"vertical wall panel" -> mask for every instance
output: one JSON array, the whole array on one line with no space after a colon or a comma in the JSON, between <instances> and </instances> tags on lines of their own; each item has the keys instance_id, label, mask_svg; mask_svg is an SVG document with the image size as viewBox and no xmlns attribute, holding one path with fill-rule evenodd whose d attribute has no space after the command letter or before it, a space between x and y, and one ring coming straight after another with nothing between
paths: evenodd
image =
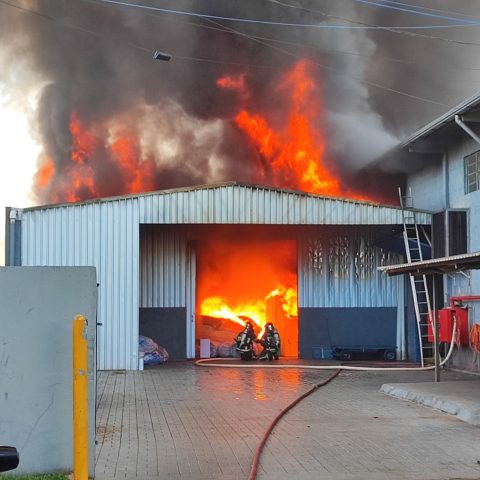
<instances>
[{"instance_id":1,"label":"vertical wall panel","mask_svg":"<svg viewBox=\"0 0 480 480\"><path fill-rule=\"evenodd\" d=\"M184 237L175 233L162 231L154 226L144 225L141 230L140 262L141 266L140 275L140 308L186 307L185 291L186 255L186 243Z\"/></svg>"},{"instance_id":2,"label":"vertical wall panel","mask_svg":"<svg viewBox=\"0 0 480 480\"><path fill-rule=\"evenodd\" d=\"M133 369L137 367L138 319L138 199L117 201L34 210L24 213L24 230L22 242L22 264L28 266L48 265L53 266L96 266L99 285L98 298L98 321L103 324L98 330L97 343L98 369L115 369L120 368Z\"/></svg>"},{"instance_id":3,"label":"vertical wall panel","mask_svg":"<svg viewBox=\"0 0 480 480\"><path fill-rule=\"evenodd\" d=\"M398 282L383 275L377 270L377 266L401 263L401 259L399 255L389 253L373 245L368 238L351 236L343 237L308 238L300 239L298 247L298 262L299 267L298 278L298 295L299 307L382 307L397 306L398 298Z\"/></svg>"}]
</instances>

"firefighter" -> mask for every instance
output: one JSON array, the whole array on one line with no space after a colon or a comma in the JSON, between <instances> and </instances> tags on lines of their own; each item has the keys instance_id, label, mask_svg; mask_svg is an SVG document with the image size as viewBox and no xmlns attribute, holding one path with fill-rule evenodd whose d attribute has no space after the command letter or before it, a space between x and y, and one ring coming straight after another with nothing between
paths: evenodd
<instances>
[{"instance_id":1,"label":"firefighter","mask_svg":"<svg viewBox=\"0 0 480 480\"><path fill-rule=\"evenodd\" d=\"M253 325L249 320L245 324L245 328L237 335L236 340L236 351L240 352L240 356L242 360L255 360L256 358L255 353L253 347L253 343L257 341L256 335L253 329Z\"/></svg>"},{"instance_id":2,"label":"firefighter","mask_svg":"<svg viewBox=\"0 0 480 480\"><path fill-rule=\"evenodd\" d=\"M268 322L265 327L265 331L263 335L257 342L263 346L263 349L259 357L260 360L278 360L280 351L280 337L278 332L274 326L272 322Z\"/></svg>"}]
</instances>

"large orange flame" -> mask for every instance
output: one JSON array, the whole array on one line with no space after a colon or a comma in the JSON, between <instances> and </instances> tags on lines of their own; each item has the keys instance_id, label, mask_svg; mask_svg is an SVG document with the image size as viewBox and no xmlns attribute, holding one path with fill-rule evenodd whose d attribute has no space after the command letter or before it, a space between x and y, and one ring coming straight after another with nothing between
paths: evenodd
<instances>
[{"instance_id":1,"label":"large orange flame","mask_svg":"<svg viewBox=\"0 0 480 480\"><path fill-rule=\"evenodd\" d=\"M155 163L153 159L150 159L140 162L138 160L140 153L137 142L132 138L123 137L117 140L111 145L111 149L121 170L125 186L125 190L129 193L138 193L155 189Z\"/></svg>"},{"instance_id":2,"label":"large orange flame","mask_svg":"<svg viewBox=\"0 0 480 480\"><path fill-rule=\"evenodd\" d=\"M227 300L217 296L207 298L201 302L200 314L216 318L229 320L243 326L247 318L255 323L260 328L259 337L263 335L267 321L266 308L266 300L270 298L278 298L287 317L292 318L297 317L297 294L295 289L284 285L280 285L266 296L264 300L255 300L248 303L242 303L232 306L228 305Z\"/></svg>"},{"instance_id":3,"label":"large orange flame","mask_svg":"<svg viewBox=\"0 0 480 480\"><path fill-rule=\"evenodd\" d=\"M70 181L64 186L67 190L64 194L67 201L72 202L79 201L86 197L90 198L99 196L95 184L94 169L89 163L89 159L94 151L97 143L95 137L88 132L78 117L72 113L70 124L70 130L72 137L72 143L71 156L72 162L65 173Z\"/></svg>"},{"instance_id":4,"label":"large orange flame","mask_svg":"<svg viewBox=\"0 0 480 480\"><path fill-rule=\"evenodd\" d=\"M57 166L51 157L46 158L39 166L36 176L36 185L41 190L47 190L49 199L54 202L60 202L65 201L72 202L109 195L134 193L155 190L157 181L156 163L153 157L143 158L138 141L134 135L108 131L108 135L104 138L100 136L97 130L104 136L108 128L95 125L86 126L74 112L70 118L69 129L71 137L71 143L68 161L64 159Z\"/></svg>"},{"instance_id":5,"label":"large orange flame","mask_svg":"<svg viewBox=\"0 0 480 480\"><path fill-rule=\"evenodd\" d=\"M55 166L53 161L51 158L47 158L43 164L39 168L37 175L37 183L40 188L45 188L50 182L55 174Z\"/></svg>"},{"instance_id":6,"label":"large orange flame","mask_svg":"<svg viewBox=\"0 0 480 480\"><path fill-rule=\"evenodd\" d=\"M342 185L337 171L326 155L326 144L321 125L322 108L319 89L313 79L308 61L302 59L282 79L277 88L278 99L287 99L289 104L287 116L279 127L274 128L263 114L250 112L247 108L241 108L235 116L234 120L239 129L246 133L252 144L266 161L267 169L262 176L269 176L274 186L295 189L308 192L333 196L342 195L358 199L363 198ZM244 77L232 77L225 75L216 82L220 87L237 91L241 98L246 98Z\"/></svg>"}]
</instances>

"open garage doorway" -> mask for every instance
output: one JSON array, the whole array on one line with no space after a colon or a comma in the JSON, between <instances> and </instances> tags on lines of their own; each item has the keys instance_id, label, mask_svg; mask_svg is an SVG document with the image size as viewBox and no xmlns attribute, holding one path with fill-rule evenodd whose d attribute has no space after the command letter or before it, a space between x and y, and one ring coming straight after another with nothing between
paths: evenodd
<instances>
[{"instance_id":1,"label":"open garage doorway","mask_svg":"<svg viewBox=\"0 0 480 480\"><path fill-rule=\"evenodd\" d=\"M290 240L270 240L254 241L243 238L240 240L203 240L198 242L196 248L197 269L196 274L196 323L195 327L196 351L198 357L200 339L210 339L212 355L227 356L232 349L235 338L248 319L253 323L256 335L261 336L266 322L272 322L280 333L281 341L281 356L298 358L297 255L296 241Z\"/></svg>"}]
</instances>

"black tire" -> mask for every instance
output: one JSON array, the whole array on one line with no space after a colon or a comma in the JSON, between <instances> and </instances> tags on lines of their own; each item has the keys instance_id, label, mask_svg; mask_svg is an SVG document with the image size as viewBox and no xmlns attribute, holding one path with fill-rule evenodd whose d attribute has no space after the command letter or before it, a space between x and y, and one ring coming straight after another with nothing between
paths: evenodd
<instances>
[{"instance_id":1,"label":"black tire","mask_svg":"<svg viewBox=\"0 0 480 480\"><path fill-rule=\"evenodd\" d=\"M270 353L268 355L268 359L269 361L273 361L274 356L272 355L274 354Z\"/></svg>"},{"instance_id":2,"label":"black tire","mask_svg":"<svg viewBox=\"0 0 480 480\"><path fill-rule=\"evenodd\" d=\"M341 360L348 361L352 360L353 356L352 352L348 351L349 350L345 350L341 352L340 355Z\"/></svg>"},{"instance_id":3,"label":"black tire","mask_svg":"<svg viewBox=\"0 0 480 480\"><path fill-rule=\"evenodd\" d=\"M392 361L396 360L396 354L394 350L385 350L384 354L383 356L385 361Z\"/></svg>"}]
</instances>

